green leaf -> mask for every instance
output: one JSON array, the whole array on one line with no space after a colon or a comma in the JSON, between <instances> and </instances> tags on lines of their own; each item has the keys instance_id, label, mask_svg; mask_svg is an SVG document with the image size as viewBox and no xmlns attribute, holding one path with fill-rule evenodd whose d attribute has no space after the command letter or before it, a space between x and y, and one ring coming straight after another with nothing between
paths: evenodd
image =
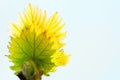
<instances>
[{"instance_id":1,"label":"green leaf","mask_svg":"<svg viewBox=\"0 0 120 80\"><path fill-rule=\"evenodd\" d=\"M55 71L56 67L63 65L64 65L67 63L68 55L65 54L64 51L61 51L64 44L62 41L64 36L66 35L66 32L61 32L61 31L64 26L64 24L61 24L62 20L63 19L60 19L57 12L55 12L48 20L47 17L46 11L43 12L37 8L32 7L32 5L29 5L27 9L25 9L25 11L24 15L20 15L20 20L18 24L12 23L13 33L12 31L11 39L9 43L8 48L10 53L8 57L13 63L13 64L11 67L11 69L15 71L16 74L18 74L21 72L23 72L25 76L31 76L35 73L40 73L45 75L49 75L49 72ZM63 58L65 59L62 59Z\"/></svg>"}]
</instances>

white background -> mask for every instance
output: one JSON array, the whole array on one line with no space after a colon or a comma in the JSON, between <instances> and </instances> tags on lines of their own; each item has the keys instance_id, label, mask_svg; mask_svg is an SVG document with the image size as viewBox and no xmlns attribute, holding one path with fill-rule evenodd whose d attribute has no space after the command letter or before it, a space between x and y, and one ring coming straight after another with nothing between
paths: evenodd
<instances>
[{"instance_id":1,"label":"white background","mask_svg":"<svg viewBox=\"0 0 120 80\"><path fill-rule=\"evenodd\" d=\"M63 67L59 67L55 73L51 73L50 77L45 77L44 75L42 80L120 80L120 1L114 0L0 0L0 80L20 80L13 74L13 70L12 72L9 67L11 64L5 55L9 53L7 47L9 39L9 31L10 27L8 23L17 21L18 17L18 14L23 12L24 8L28 6L28 2L42 9L47 11L48 15L52 15L55 11L58 11L60 16L63 18L63 22L67 23L64 29L64 30L68 31L67 38L66 36L65 41L67 44L64 48L66 52L68 52L71 56L70 60L67 66Z\"/></svg>"}]
</instances>

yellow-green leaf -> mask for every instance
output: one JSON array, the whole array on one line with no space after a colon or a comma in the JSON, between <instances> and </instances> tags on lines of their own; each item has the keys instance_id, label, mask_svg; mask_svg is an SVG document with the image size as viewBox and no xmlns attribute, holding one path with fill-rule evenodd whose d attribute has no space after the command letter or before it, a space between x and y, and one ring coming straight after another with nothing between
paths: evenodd
<instances>
[{"instance_id":1,"label":"yellow-green leaf","mask_svg":"<svg viewBox=\"0 0 120 80\"><path fill-rule=\"evenodd\" d=\"M33 5L29 4L28 8L26 8L23 15L20 15L20 19L18 23L12 23L11 25L13 28L10 41L8 47L10 53L8 57L13 63L13 66L11 66L11 69L15 71L17 74L23 70L26 72L23 71L24 75L29 74L35 73L36 69L39 71L43 71L43 74L48 75L49 72L57 71L55 70L57 66L61 66L66 64L68 60L68 55L63 52L65 51L61 51L64 44L62 41L66 33L61 31L64 26L64 23L62 23L62 19L59 18L58 12L55 12L55 14L49 18L47 18L47 14L46 11L42 11L42 10L32 6ZM30 68L31 69L30 72L28 70L29 68L27 68L26 64L32 64L31 63L34 64L35 67ZM30 63L28 62L30 61ZM32 66L34 65L30 65ZM33 68L35 69L32 69Z\"/></svg>"}]
</instances>

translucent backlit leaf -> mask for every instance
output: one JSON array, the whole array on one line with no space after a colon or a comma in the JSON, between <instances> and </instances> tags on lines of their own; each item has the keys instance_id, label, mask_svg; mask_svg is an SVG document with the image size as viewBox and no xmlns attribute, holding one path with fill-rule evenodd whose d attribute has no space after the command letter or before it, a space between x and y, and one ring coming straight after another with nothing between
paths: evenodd
<instances>
[{"instance_id":1,"label":"translucent backlit leaf","mask_svg":"<svg viewBox=\"0 0 120 80\"><path fill-rule=\"evenodd\" d=\"M11 69L15 71L16 74L20 73L21 71L27 76L31 76L25 74L32 74L36 73L36 69L43 72L43 74L48 75L50 71L51 72L56 71L56 67L64 65L67 63L68 59L69 56L62 51L63 49L61 48L65 45L64 44L62 41L66 34L66 32L63 32L61 31L64 26L64 23L62 23L62 19L60 18L59 17L58 12L56 12L49 18L47 18L47 12L32 6L30 3L29 6L25 9L24 14L20 15L19 14L20 18L18 23L12 23L11 25L13 29L12 32L10 41L8 47L10 53L8 57L13 63L13 66L11 66ZM28 68L27 65L29 65L34 66Z\"/></svg>"}]
</instances>

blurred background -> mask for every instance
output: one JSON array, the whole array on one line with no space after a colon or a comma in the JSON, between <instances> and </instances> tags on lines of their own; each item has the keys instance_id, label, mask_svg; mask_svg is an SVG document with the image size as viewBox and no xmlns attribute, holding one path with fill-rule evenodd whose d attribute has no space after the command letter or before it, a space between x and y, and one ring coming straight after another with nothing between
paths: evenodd
<instances>
[{"instance_id":1,"label":"blurred background","mask_svg":"<svg viewBox=\"0 0 120 80\"><path fill-rule=\"evenodd\" d=\"M43 10L46 10L48 15L52 15L55 11L58 11L60 16L66 24L64 30L68 31L68 33L65 39L66 45L64 48L67 53L71 55L68 65L64 67L58 67L56 72L50 74L50 77L43 76L43 80L120 80L120 4L119 6L120 2L119 0L0 0L0 80L19 80L17 76L14 75L14 72L8 67L12 64L10 62L5 55L9 54L7 47L8 43L9 40L10 42L9 32L10 26L8 25L12 22L17 22L18 16L19 13L23 13L25 6L26 8L30 2L33 6L37 6Z\"/></svg>"}]
</instances>

